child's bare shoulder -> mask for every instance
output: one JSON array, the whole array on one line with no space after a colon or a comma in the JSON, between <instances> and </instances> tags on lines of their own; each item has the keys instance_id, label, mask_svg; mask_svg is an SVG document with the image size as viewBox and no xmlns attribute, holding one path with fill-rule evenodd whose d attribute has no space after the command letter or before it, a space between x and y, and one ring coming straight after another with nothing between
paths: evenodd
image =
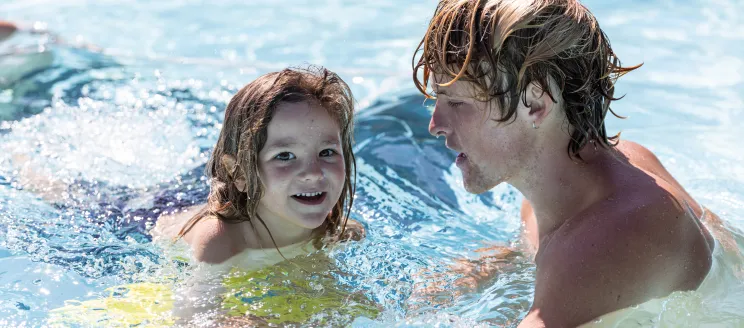
<instances>
[{"instance_id":1,"label":"child's bare shoulder","mask_svg":"<svg viewBox=\"0 0 744 328\"><path fill-rule=\"evenodd\" d=\"M175 238L181 230L181 228L205 206L204 204L199 204L187 208L183 210L166 214L159 216L153 229L149 231L154 241L169 239L168 240Z\"/></svg>"},{"instance_id":2,"label":"child's bare shoulder","mask_svg":"<svg viewBox=\"0 0 744 328\"><path fill-rule=\"evenodd\" d=\"M194 258L198 261L213 264L221 263L238 253L238 248L235 244L230 231L231 226L216 217L209 215L198 221L183 238L191 247Z\"/></svg>"},{"instance_id":3,"label":"child's bare shoulder","mask_svg":"<svg viewBox=\"0 0 744 328\"><path fill-rule=\"evenodd\" d=\"M193 251L193 255L196 260L200 262L213 263L219 263L223 262L233 255L235 250L228 225L214 216L207 214L190 227L186 227L194 216L204 209L205 204L200 204L185 209L185 210L160 216L157 221L156 226L150 231L154 241L163 240L173 240L185 227L188 228L182 237L183 241L187 243Z\"/></svg>"}]
</instances>

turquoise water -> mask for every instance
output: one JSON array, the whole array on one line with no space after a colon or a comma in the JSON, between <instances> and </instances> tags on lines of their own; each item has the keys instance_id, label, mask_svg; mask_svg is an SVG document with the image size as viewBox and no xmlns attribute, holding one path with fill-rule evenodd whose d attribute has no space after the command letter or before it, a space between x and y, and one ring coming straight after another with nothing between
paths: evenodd
<instances>
[{"instance_id":1,"label":"turquoise water","mask_svg":"<svg viewBox=\"0 0 744 328\"><path fill-rule=\"evenodd\" d=\"M353 217L368 227L367 239L331 255L350 290L362 292L382 307L380 318L339 318L334 324L362 326L512 326L526 313L532 299L534 266L518 257L484 289L458 298L439 297L432 306L420 306L410 297L416 283L448 284L448 280L420 272L442 272L457 258L476 256L472 251L482 246L513 243L519 231L518 206L521 196L507 185L475 197L463 191L451 152L427 134L428 109L410 81L410 59L436 3L432 1L376 1L365 4L352 1L284 1L280 4L226 0L209 6L196 1L120 2L10 0L0 4L0 18L31 23L41 21L71 44L93 44L95 49L47 44L45 38L18 36L0 47L0 53L22 52L0 58L0 74L18 77L0 86L0 326L44 326L50 310L62 306L65 300L94 298L105 288L146 278L161 269L165 261L146 235L147 221L164 209L185 206L199 200L207 188L198 174L216 138L225 104L237 89L262 73L306 62L328 66L350 83L360 108L356 138L359 173L357 199ZM689 192L735 228L744 228L744 128L744 35L743 2L719 1L626 1L621 4L587 0L625 64L644 63L644 67L622 78L618 90L628 95L615 106L615 111L630 118L610 121L610 130L650 147ZM20 160L82 192L53 204L39 197L39 193L17 188ZM741 286L737 286L708 312L673 306L661 314L677 313L715 322L724 313L743 320ZM20 62L30 63L36 69L18 70Z\"/></svg>"}]
</instances>

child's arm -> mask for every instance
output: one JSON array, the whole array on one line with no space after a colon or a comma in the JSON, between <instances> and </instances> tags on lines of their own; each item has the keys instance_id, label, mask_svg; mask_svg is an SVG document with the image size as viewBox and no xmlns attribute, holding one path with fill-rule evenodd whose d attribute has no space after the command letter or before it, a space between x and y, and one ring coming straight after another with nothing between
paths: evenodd
<instances>
[{"instance_id":1,"label":"child's arm","mask_svg":"<svg viewBox=\"0 0 744 328\"><path fill-rule=\"evenodd\" d=\"M64 181L53 177L45 172L43 168L36 166L26 154L13 154L11 164L18 172L18 176L17 180L21 188L35 194L44 200L50 203L60 203L68 197L70 192L70 185Z\"/></svg>"},{"instance_id":2,"label":"child's arm","mask_svg":"<svg viewBox=\"0 0 744 328\"><path fill-rule=\"evenodd\" d=\"M359 241L365 238L366 232L364 226L359 222L355 220L349 219L348 218L344 232L339 236L339 240L343 241L347 241L351 240L355 241Z\"/></svg>"},{"instance_id":3,"label":"child's arm","mask_svg":"<svg viewBox=\"0 0 744 328\"><path fill-rule=\"evenodd\" d=\"M344 231L340 234L336 234L326 237L324 241L326 243L330 243L350 241L359 241L365 238L366 232L364 226L359 222L355 220L348 219Z\"/></svg>"},{"instance_id":4,"label":"child's arm","mask_svg":"<svg viewBox=\"0 0 744 328\"><path fill-rule=\"evenodd\" d=\"M161 215L157 220L154 228L150 232L154 242L162 240L167 241L171 241L175 239L185 223L187 222L206 206L206 204L197 204L177 212Z\"/></svg>"}]
</instances>

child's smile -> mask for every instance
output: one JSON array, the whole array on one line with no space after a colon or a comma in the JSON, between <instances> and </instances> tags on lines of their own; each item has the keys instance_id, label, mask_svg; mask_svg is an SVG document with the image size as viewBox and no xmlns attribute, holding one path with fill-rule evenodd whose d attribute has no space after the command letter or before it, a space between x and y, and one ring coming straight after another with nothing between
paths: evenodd
<instances>
[{"instance_id":1,"label":"child's smile","mask_svg":"<svg viewBox=\"0 0 744 328\"><path fill-rule=\"evenodd\" d=\"M325 198L327 194L326 192L309 192L307 193L302 193L293 195L292 198L301 203L307 205L318 205L322 203Z\"/></svg>"}]
</instances>

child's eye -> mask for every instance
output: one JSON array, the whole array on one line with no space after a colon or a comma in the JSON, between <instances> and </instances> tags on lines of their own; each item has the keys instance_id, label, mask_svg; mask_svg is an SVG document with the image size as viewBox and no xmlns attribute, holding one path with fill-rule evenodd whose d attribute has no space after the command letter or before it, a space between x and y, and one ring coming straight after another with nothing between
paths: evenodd
<instances>
[{"instance_id":1,"label":"child's eye","mask_svg":"<svg viewBox=\"0 0 744 328\"><path fill-rule=\"evenodd\" d=\"M448 101L448 105L453 108L456 108L464 104L462 103L464 102L458 102Z\"/></svg>"},{"instance_id":2,"label":"child's eye","mask_svg":"<svg viewBox=\"0 0 744 328\"><path fill-rule=\"evenodd\" d=\"M296 158L294 154L289 152L283 152L278 154L273 158L282 161L287 161Z\"/></svg>"},{"instance_id":3,"label":"child's eye","mask_svg":"<svg viewBox=\"0 0 744 328\"><path fill-rule=\"evenodd\" d=\"M321 151L319 155L322 157L329 157L337 154L337 152L335 150L331 149L325 149Z\"/></svg>"}]
</instances>

